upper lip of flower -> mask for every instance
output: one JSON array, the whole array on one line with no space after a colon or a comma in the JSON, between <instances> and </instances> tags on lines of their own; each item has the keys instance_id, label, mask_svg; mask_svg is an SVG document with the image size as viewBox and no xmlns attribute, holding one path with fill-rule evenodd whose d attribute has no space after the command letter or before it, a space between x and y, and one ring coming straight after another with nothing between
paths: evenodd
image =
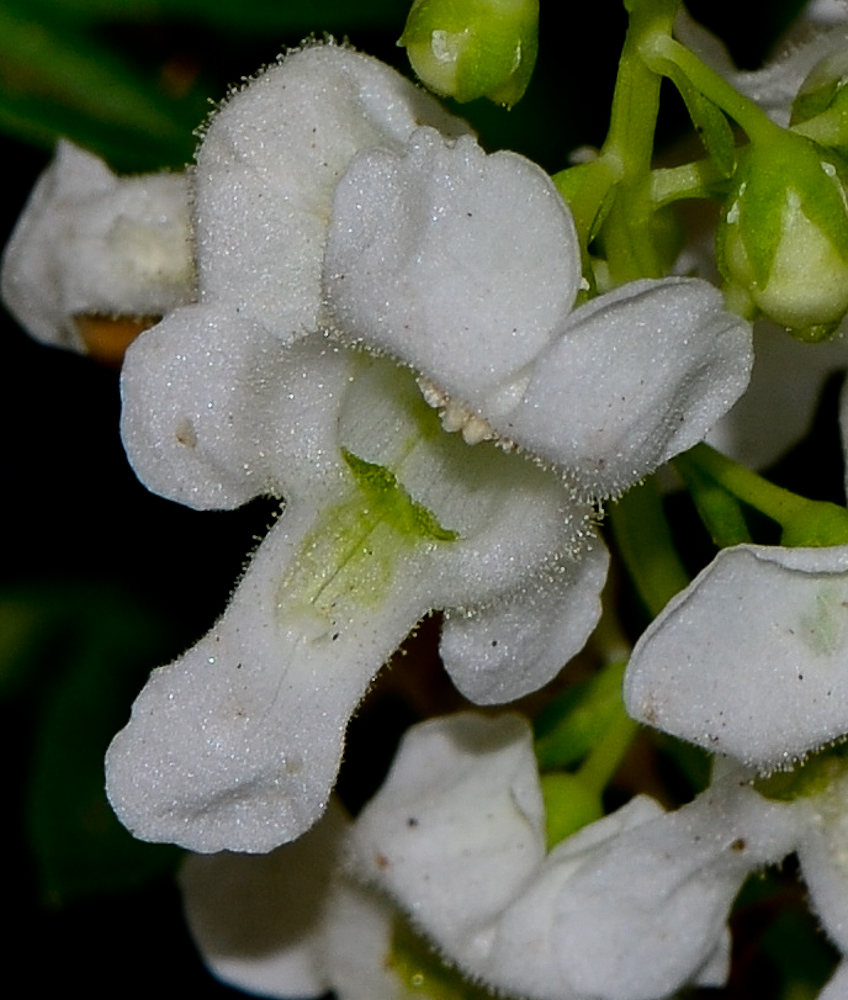
<instances>
[{"instance_id":1,"label":"upper lip of flower","mask_svg":"<svg viewBox=\"0 0 848 1000\"><path fill-rule=\"evenodd\" d=\"M468 136L447 143L430 128L412 134L406 152L366 149L357 154L335 190L324 268L325 301L343 340L392 356L424 377L429 399L450 404L461 427L468 427L467 413L479 421L469 433L500 439L555 467L584 499L619 495L671 456L699 441L746 387L751 363L749 325L723 310L719 292L703 281L678 278L636 281L574 308L582 277L579 248L572 220L548 177L537 166L511 152L486 155Z\"/></svg>"}]
</instances>

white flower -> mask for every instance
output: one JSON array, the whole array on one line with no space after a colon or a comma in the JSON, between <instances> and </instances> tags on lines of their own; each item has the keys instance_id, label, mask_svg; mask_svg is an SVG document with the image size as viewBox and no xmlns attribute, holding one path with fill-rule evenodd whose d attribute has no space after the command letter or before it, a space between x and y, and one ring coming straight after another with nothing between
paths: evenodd
<instances>
[{"instance_id":1,"label":"white flower","mask_svg":"<svg viewBox=\"0 0 848 1000\"><path fill-rule=\"evenodd\" d=\"M332 988L341 1000L400 1000L429 995L427 972L411 985L399 930L408 920L460 974L503 994L537 1000L660 1000L688 984L719 985L725 981L729 959L728 910L746 874L792 849L798 812L784 804L767 802L729 772L693 804L669 814L642 795L614 814L588 826L546 854L543 806L529 725L518 716L485 717L466 713L413 726L405 736L386 783L349 829L336 805L299 841L261 857L223 854L188 858L181 875L188 922L207 964L224 982L270 997L317 996Z\"/></svg>"},{"instance_id":2,"label":"white flower","mask_svg":"<svg viewBox=\"0 0 848 1000\"><path fill-rule=\"evenodd\" d=\"M107 756L107 790L120 817L138 837L178 842L197 851L265 851L302 833L321 815L340 763L346 722L379 667L425 613L445 609L442 656L459 689L480 704L510 700L543 685L582 646L596 621L607 556L592 527L589 498L624 489L674 452L698 440L744 389L750 364L750 328L722 310L718 293L704 282L677 279L636 283L572 311L581 278L572 220L546 174L514 153L486 155L438 105L381 63L331 44L297 51L236 94L210 124L194 171L199 303L175 311L133 345L125 365L123 435L132 464L148 487L198 508L235 506L263 492L285 497L285 511L256 554L224 615L210 633L177 662L154 673ZM490 435L537 453L539 465L497 447ZM444 434L430 403L442 408L444 423L465 433Z\"/></svg>"},{"instance_id":3,"label":"white flower","mask_svg":"<svg viewBox=\"0 0 848 1000\"><path fill-rule=\"evenodd\" d=\"M185 175L165 173L118 179L99 158L61 140L54 160L38 182L4 252L2 266L2 294L5 304L32 336L49 344L81 350L86 349L77 322L88 315L156 318L191 300L195 291L187 181Z\"/></svg>"},{"instance_id":4,"label":"white flower","mask_svg":"<svg viewBox=\"0 0 848 1000\"><path fill-rule=\"evenodd\" d=\"M728 957L727 911L749 871L785 856L795 841L797 813L789 805L767 802L730 773L691 804L668 814L644 795L570 837L546 854L541 793L529 726L515 715L489 719L466 713L414 726L406 735L384 786L353 825L351 870L388 894L419 930L435 943L445 961L501 993L541 1000L658 1000L689 984L720 985L726 977Z\"/></svg>"},{"instance_id":5,"label":"white flower","mask_svg":"<svg viewBox=\"0 0 848 1000\"><path fill-rule=\"evenodd\" d=\"M848 735L848 618L848 547L783 549L748 545L722 551L683 593L674 598L637 643L625 679L625 703L635 718L766 772L795 767L775 790L798 815L797 851L813 906L830 937L848 954L848 781L844 753L838 748L804 759Z\"/></svg>"}]
</instances>

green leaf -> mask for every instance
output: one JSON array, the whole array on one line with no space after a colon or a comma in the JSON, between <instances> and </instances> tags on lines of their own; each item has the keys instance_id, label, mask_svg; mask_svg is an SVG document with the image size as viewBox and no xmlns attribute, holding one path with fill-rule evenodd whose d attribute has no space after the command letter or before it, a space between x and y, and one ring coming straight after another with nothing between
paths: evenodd
<instances>
[{"instance_id":1,"label":"green leaf","mask_svg":"<svg viewBox=\"0 0 848 1000\"><path fill-rule=\"evenodd\" d=\"M119 823L106 800L102 759L111 737L126 721L130 703L150 668L166 660L172 642L161 622L130 601L105 592L77 590L47 601L55 613L43 622L51 637L52 658L59 658L54 681L43 701L37 731L27 809L28 828L43 897L54 905L103 891L119 891L139 884L164 871L172 870L182 853L174 847L137 842Z\"/></svg>"},{"instance_id":2,"label":"green leaf","mask_svg":"<svg viewBox=\"0 0 848 1000\"><path fill-rule=\"evenodd\" d=\"M342 28L346 30L372 29L384 26L399 34L409 9L409 0L310 0L309 4L300 0L166 0L41 0L30 0L33 12L40 10L47 18L57 11L80 22L103 21L153 21L167 18L196 21L221 29L248 34L263 34L269 31L320 31Z\"/></svg>"},{"instance_id":3,"label":"green leaf","mask_svg":"<svg viewBox=\"0 0 848 1000\"><path fill-rule=\"evenodd\" d=\"M180 102L168 96L155 78L142 75L116 56L111 49L99 44L65 20L46 21L33 18L28 7L6 0L0 5L0 127L21 139L51 146L61 134L107 157L116 167L150 168L183 164L191 157L195 141L191 133L204 116L206 101L198 94Z\"/></svg>"}]
</instances>

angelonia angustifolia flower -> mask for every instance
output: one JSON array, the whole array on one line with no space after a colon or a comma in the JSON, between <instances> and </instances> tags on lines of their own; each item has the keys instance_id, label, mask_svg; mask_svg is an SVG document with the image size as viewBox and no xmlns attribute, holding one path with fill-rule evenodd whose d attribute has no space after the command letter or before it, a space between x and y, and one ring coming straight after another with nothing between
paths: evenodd
<instances>
[{"instance_id":1,"label":"angelonia angustifolia flower","mask_svg":"<svg viewBox=\"0 0 848 1000\"><path fill-rule=\"evenodd\" d=\"M415 0L399 43L406 48L411 63L422 82L437 94L466 102L484 96L499 104L511 107L523 96L529 82L536 59L538 43L538 0Z\"/></svg>"},{"instance_id":2,"label":"angelonia angustifolia flower","mask_svg":"<svg viewBox=\"0 0 848 1000\"><path fill-rule=\"evenodd\" d=\"M776 323L784 325L801 340L817 341L829 338L848 309L848 203L845 190L846 165L838 155L801 136L783 132L772 141L753 142L741 153L733 190L728 199L717 235L717 261L732 293Z\"/></svg>"}]
</instances>

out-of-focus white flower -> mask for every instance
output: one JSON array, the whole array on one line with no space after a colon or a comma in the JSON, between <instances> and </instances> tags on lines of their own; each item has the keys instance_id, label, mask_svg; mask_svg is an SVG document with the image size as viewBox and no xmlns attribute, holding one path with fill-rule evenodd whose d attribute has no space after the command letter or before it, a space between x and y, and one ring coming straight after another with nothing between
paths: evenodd
<instances>
[{"instance_id":1,"label":"out-of-focus white flower","mask_svg":"<svg viewBox=\"0 0 848 1000\"><path fill-rule=\"evenodd\" d=\"M805 438L810 431L826 380L831 376L848 368L848 342L842 330L826 343L812 344L800 342L766 321L756 323L754 334L754 363L750 386L728 414L718 422L707 436L707 442L749 468L766 469Z\"/></svg>"},{"instance_id":2,"label":"out-of-focus white flower","mask_svg":"<svg viewBox=\"0 0 848 1000\"><path fill-rule=\"evenodd\" d=\"M81 317L141 317L155 319L191 300L194 293L194 270L187 179L183 174L163 173L118 179L99 158L61 140L54 160L37 183L4 252L2 264L2 294L5 304L31 335L46 343L82 351L86 348L77 323Z\"/></svg>"},{"instance_id":3,"label":"out-of-focus white flower","mask_svg":"<svg viewBox=\"0 0 848 1000\"><path fill-rule=\"evenodd\" d=\"M708 792L675 813L665 813L653 800L642 796L546 852L540 782L528 723L514 714L488 718L466 713L413 726L406 735L384 786L349 830L336 806L301 840L262 857L223 855L189 858L180 876L189 924L208 966L227 983L270 997L307 997L333 988L341 1000L401 1000L430 995L428 978L436 959L428 959L412 983L400 928L408 921L452 968L498 993L533 1000L661 1000L688 984L719 985L726 979L729 955L727 912L748 872L785 856L796 839L799 812L786 804L767 801L752 791L738 769L721 775Z\"/></svg>"},{"instance_id":4,"label":"out-of-focus white flower","mask_svg":"<svg viewBox=\"0 0 848 1000\"><path fill-rule=\"evenodd\" d=\"M442 656L459 689L479 704L509 700L542 686L580 649L596 622L607 557L592 528L590 499L625 489L669 456L697 441L743 390L750 367L749 326L723 311L717 290L696 280L640 281L574 310L581 260L572 221L550 180L537 166L512 153L485 154L437 104L381 63L333 45L304 48L236 94L210 124L194 170L199 303L175 311L133 345L124 369L123 439L140 478L155 491L200 508L234 506L264 492L285 497L285 512L255 556L224 615L207 637L175 663L154 673L107 756L107 789L120 818L141 838L175 841L198 851L263 851L298 836L321 815L338 768L347 720L379 667L425 613L445 609ZM507 452L516 445L541 461Z\"/></svg>"},{"instance_id":5,"label":"out-of-focus white flower","mask_svg":"<svg viewBox=\"0 0 848 1000\"><path fill-rule=\"evenodd\" d=\"M785 803L769 802L750 789L746 775L728 773L692 804L667 814L652 800L640 796L620 810L588 826L546 853L540 786L529 726L515 715L489 719L467 714L416 725L406 735L386 783L353 825L351 839L351 869L388 894L450 964L502 993L541 1000L659 1000L694 982L718 986L726 978L728 955L727 913L748 872L785 856L795 843L799 814Z\"/></svg>"},{"instance_id":6,"label":"out-of-focus white flower","mask_svg":"<svg viewBox=\"0 0 848 1000\"><path fill-rule=\"evenodd\" d=\"M265 855L216 854L187 856L179 875L188 926L207 966L222 982L255 995L295 1000L323 996L330 990L340 1000L412 1000L429 995L405 980L392 953L398 912L388 899L353 881L341 868L349 822L339 804L331 800L328 810L315 826L294 844L286 844Z\"/></svg>"},{"instance_id":7,"label":"out-of-focus white flower","mask_svg":"<svg viewBox=\"0 0 848 1000\"><path fill-rule=\"evenodd\" d=\"M327 963L320 944L320 931L327 914L327 904L348 824L344 810L332 800L324 816L303 838L260 857L224 852L212 855L188 855L179 873L188 925L207 965L221 980L246 991L267 996L294 997L321 996L334 986L327 978Z\"/></svg>"}]
</instances>

